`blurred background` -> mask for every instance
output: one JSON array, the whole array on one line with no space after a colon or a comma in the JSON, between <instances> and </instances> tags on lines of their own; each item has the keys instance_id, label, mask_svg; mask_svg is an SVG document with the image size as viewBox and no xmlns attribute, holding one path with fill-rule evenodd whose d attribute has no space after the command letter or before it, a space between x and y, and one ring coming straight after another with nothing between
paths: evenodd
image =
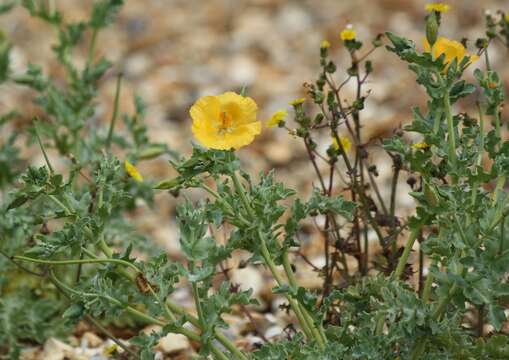
<instances>
[{"instance_id":1,"label":"blurred background","mask_svg":"<svg viewBox=\"0 0 509 360\"><path fill-rule=\"evenodd\" d=\"M192 137L188 110L198 97L246 88L248 95L258 102L260 119L269 119L272 112L282 108L290 110L289 101L306 94L302 83L315 81L319 72L319 49L321 40L326 39L331 43L330 55L338 66L336 82L345 80L350 58L338 35L350 23L356 31L358 39L365 43L362 54L371 48L371 41L380 33L390 31L414 40L421 47L424 31L425 1L417 0L249 0L127 0L113 26L100 33L96 46L97 58L104 56L115 64L102 82L97 115L106 123L110 118L115 90L116 75L121 71L124 75L120 104L120 112L133 112L133 94L141 96L148 105L146 120L152 141L167 143L172 149L186 155L191 152ZM382 196L387 196L391 166L390 158L375 149L382 138L388 136L410 119L412 106L425 106L426 94L415 82L415 76L395 55L380 47L370 57L374 66L374 72L365 86L365 93L370 92L361 116L365 141L375 145L369 159L379 167ZM252 175L275 168L277 178L306 195L310 192L316 179L302 142L288 135L284 129L266 129L252 144L237 152ZM19 7L6 16L0 17L0 27L13 44L12 69L14 73L24 73L29 62L39 64L53 79L59 79L63 74L51 50L56 35L49 26L30 17L26 10ZM460 0L447 2L452 8L443 17L441 35L457 40L468 38L469 51L474 52L474 39L484 36L484 11L509 10L509 3L505 1ZM180 256L174 216L175 199L166 194L158 194L153 208L142 204L131 216L141 230L176 259ZM41 111L32 102L34 94L30 90L10 84L0 86L0 113L16 108L20 109L19 126L29 122ZM54 0L66 21L86 20L89 16L92 0ZM140 169L146 180L154 182L175 175L165 158L140 163ZM246 287L253 287L256 294L270 293L270 286L264 284L258 269L246 268L232 276ZM492 67L509 80L508 49L496 42L490 53ZM410 190L403 177L398 215L405 216L413 209L412 200L403 196ZM304 286L321 287L321 280L315 272L299 273ZM320 242L314 249L313 234L310 230L309 251L316 265L320 265ZM73 56L84 65L91 33ZM44 161L37 148L25 147L25 156L40 164ZM318 142L323 153L332 140L325 134ZM346 99L354 97L353 88L346 87L343 95ZM480 61L466 71L470 79L475 66L484 68L484 62ZM476 101L474 96L461 105L467 110ZM291 112L287 124L292 128ZM309 100L305 105L312 111ZM507 119L507 108L502 118Z\"/></svg>"}]
</instances>

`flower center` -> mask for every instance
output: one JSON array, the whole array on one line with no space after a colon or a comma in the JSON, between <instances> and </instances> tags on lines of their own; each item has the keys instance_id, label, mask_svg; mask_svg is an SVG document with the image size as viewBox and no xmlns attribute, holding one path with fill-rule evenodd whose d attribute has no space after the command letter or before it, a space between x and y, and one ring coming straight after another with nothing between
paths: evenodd
<instances>
[{"instance_id":1,"label":"flower center","mask_svg":"<svg viewBox=\"0 0 509 360\"><path fill-rule=\"evenodd\" d=\"M226 133L231 132L233 123L233 117L225 111L220 112L220 121L219 132L222 136Z\"/></svg>"}]
</instances>

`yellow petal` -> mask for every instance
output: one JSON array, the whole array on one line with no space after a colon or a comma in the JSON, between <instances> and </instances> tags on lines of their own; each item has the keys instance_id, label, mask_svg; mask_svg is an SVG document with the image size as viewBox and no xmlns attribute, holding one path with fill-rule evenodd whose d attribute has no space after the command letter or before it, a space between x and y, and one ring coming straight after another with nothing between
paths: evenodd
<instances>
[{"instance_id":1,"label":"yellow petal","mask_svg":"<svg viewBox=\"0 0 509 360\"><path fill-rule=\"evenodd\" d=\"M289 112L285 109L281 109L281 110L276 111L268 121L267 123L267 127L272 128L277 126L282 122L284 121L288 113Z\"/></svg>"},{"instance_id":2,"label":"yellow petal","mask_svg":"<svg viewBox=\"0 0 509 360\"><path fill-rule=\"evenodd\" d=\"M453 40L448 39L444 37L439 37L436 41L432 48L430 50L430 45L426 39L424 39L424 52L431 52L434 59L438 58L442 55L444 55L444 63L449 65L455 58L458 64L462 61L464 57L469 56L470 59L467 66L473 62L478 60L480 58L476 55L469 55L466 51L465 47L460 42Z\"/></svg>"},{"instance_id":3,"label":"yellow petal","mask_svg":"<svg viewBox=\"0 0 509 360\"><path fill-rule=\"evenodd\" d=\"M434 11L442 13L442 12L445 13L449 11L450 7L449 5L442 3L428 3L430 4L426 4L426 11L430 12Z\"/></svg>"},{"instance_id":4,"label":"yellow petal","mask_svg":"<svg viewBox=\"0 0 509 360\"><path fill-rule=\"evenodd\" d=\"M193 124L196 123L200 123L200 125L203 123L219 123L220 107L220 102L218 98L214 96L206 96L197 100L190 110L190 115L193 120Z\"/></svg>"},{"instance_id":5,"label":"yellow petal","mask_svg":"<svg viewBox=\"0 0 509 360\"><path fill-rule=\"evenodd\" d=\"M345 153L348 152L351 148L351 142L348 137L344 136L343 136L339 138L339 140ZM337 150L341 149L335 136L333 136L333 145L336 150Z\"/></svg>"},{"instance_id":6,"label":"yellow petal","mask_svg":"<svg viewBox=\"0 0 509 360\"><path fill-rule=\"evenodd\" d=\"M431 146L425 142L418 142L420 143L415 143L411 145L412 148L418 150L425 150L429 148Z\"/></svg>"},{"instance_id":7,"label":"yellow petal","mask_svg":"<svg viewBox=\"0 0 509 360\"><path fill-rule=\"evenodd\" d=\"M322 40L321 44L320 45L321 48L324 49L328 49L331 45L329 41L327 40Z\"/></svg>"},{"instance_id":8,"label":"yellow petal","mask_svg":"<svg viewBox=\"0 0 509 360\"><path fill-rule=\"evenodd\" d=\"M346 41L350 41L355 39L356 37L356 31L351 28L347 28L342 31L341 30L340 36L341 40Z\"/></svg>"},{"instance_id":9,"label":"yellow petal","mask_svg":"<svg viewBox=\"0 0 509 360\"><path fill-rule=\"evenodd\" d=\"M294 106L296 106L304 103L305 102L305 98L299 98L294 100L293 100L289 102L289 105Z\"/></svg>"},{"instance_id":10,"label":"yellow petal","mask_svg":"<svg viewBox=\"0 0 509 360\"><path fill-rule=\"evenodd\" d=\"M227 92L217 96L220 102L222 109L228 110L232 112L231 114L233 117L237 117L237 121L241 123L246 123L256 121L257 105L253 99L249 97L240 95L233 92Z\"/></svg>"},{"instance_id":11,"label":"yellow petal","mask_svg":"<svg viewBox=\"0 0 509 360\"><path fill-rule=\"evenodd\" d=\"M128 175L136 181L139 182L143 182L143 178L138 169L127 160L124 161L124 166L126 171Z\"/></svg>"}]
</instances>

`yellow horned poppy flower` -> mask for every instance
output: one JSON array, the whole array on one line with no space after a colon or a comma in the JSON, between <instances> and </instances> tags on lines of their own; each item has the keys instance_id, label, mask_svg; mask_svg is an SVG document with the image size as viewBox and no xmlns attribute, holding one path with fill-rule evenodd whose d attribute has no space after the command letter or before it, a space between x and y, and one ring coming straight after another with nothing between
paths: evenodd
<instances>
[{"instance_id":1,"label":"yellow horned poppy flower","mask_svg":"<svg viewBox=\"0 0 509 360\"><path fill-rule=\"evenodd\" d=\"M125 160L124 164L125 170L129 176L133 178L135 181L139 182L143 182L143 178L138 169L127 160Z\"/></svg>"},{"instance_id":2,"label":"yellow horned poppy flower","mask_svg":"<svg viewBox=\"0 0 509 360\"><path fill-rule=\"evenodd\" d=\"M343 136L339 138L339 140L345 153L349 151L351 147L351 142L348 137ZM339 150L340 148L335 136L333 136L333 145L336 150Z\"/></svg>"},{"instance_id":3,"label":"yellow horned poppy flower","mask_svg":"<svg viewBox=\"0 0 509 360\"><path fill-rule=\"evenodd\" d=\"M342 32L341 30L340 36L341 40L346 41L350 41L355 39L356 37L356 33L352 26L352 25L349 24Z\"/></svg>"},{"instance_id":4,"label":"yellow horned poppy flower","mask_svg":"<svg viewBox=\"0 0 509 360\"><path fill-rule=\"evenodd\" d=\"M227 92L220 95L214 96L205 96L197 100L190 110L190 115L192 119L192 131L197 140L203 145L212 149L222 150L237 149L251 143L256 135L260 134L261 130L261 122L256 119L257 105L252 98L242 96L233 92Z\"/></svg>"},{"instance_id":5,"label":"yellow horned poppy flower","mask_svg":"<svg viewBox=\"0 0 509 360\"><path fill-rule=\"evenodd\" d=\"M442 3L428 3L430 4L426 4L426 11L430 12L435 11L441 13L445 13L449 11L450 7L449 5Z\"/></svg>"},{"instance_id":6,"label":"yellow horned poppy flower","mask_svg":"<svg viewBox=\"0 0 509 360\"><path fill-rule=\"evenodd\" d=\"M424 52L431 52L434 59L439 58L443 53L445 56L444 62L448 65L455 59L457 60L458 64L462 61L464 57L468 56L470 59L467 65L471 64L473 62L478 60L479 56L475 55L471 55L467 53L465 47L459 42L445 38L446 37L439 37L436 41L431 49L428 41L424 38Z\"/></svg>"},{"instance_id":7,"label":"yellow horned poppy flower","mask_svg":"<svg viewBox=\"0 0 509 360\"><path fill-rule=\"evenodd\" d=\"M420 143L415 143L411 145L412 148L418 150L426 150L431 146L425 142L418 142Z\"/></svg>"},{"instance_id":8,"label":"yellow horned poppy flower","mask_svg":"<svg viewBox=\"0 0 509 360\"><path fill-rule=\"evenodd\" d=\"M322 40L321 44L320 45L321 48L324 49L328 49L331 45L329 41L327 40Z\"/></svg>"},{"instance_id":9,"label":"yellow horned poppy flower","mask_svg":"<svg viewBox=\"0 0 509 360\"><path fill-rule=\"evenodd\" d=\"M284 109L276 111L272 116L271 119L269 119L267 123L267 127L272 128L279 125L280 123L284 121L288 113L289 112L285 109Z\"/></svg>"}]
</instances>

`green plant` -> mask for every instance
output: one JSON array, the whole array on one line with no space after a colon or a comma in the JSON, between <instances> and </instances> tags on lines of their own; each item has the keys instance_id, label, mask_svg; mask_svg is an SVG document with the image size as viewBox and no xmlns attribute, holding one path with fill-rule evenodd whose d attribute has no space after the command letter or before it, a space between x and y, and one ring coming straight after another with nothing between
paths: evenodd
<instances>
[{"instance_id":1,"label":"green plant","mask_svg":"<svg viewBox=\"0 0 509 360\"><path fill-rule=\"evenodd\" d=\"M274 180L274 171L254 177L246 172L233 149L249 144L262 128L256 117L256 104L243 93L202 98L192 107L193 130L211 149L195 145L188 159L149 139L143 121L145 106L140 98L135 99L135 115L123 115L127 136L116 128L122 77L118 75L113 115L106 127L94 117L99 81L111 65L107 60L94 58L99 31L111 22L122 4L121 0L96 1L88 22L65 24L60 13L46 3L28 0L21 3L34 16L55 27L60 37L53 49L67 77L64 86L46 77L40 68L32 64L21 77L9 73L9 43L0 38L0 81L12 81L37 90L36 102L45 114L21 134L38 145L47 165L26 167L11 136L0 148L0 184L2 191L0 225L0 273L0 351L18 359L23 343L42 342L47 336L59 336L83 318L116 340L104 326L122 316L137 331L142 324L159 325L161 330L135 336L124 349L132 358L152 359L154 344L169 332L180 333L199 344L200 356L221 359L475 359L482 358L503 359L509 356L509 339L502 330L509 291L506 273L509 266L509 248L506 237L509 198L504 188L509 172L509 142L502 138L503 83L489 65L488 41L477 40L478 54L469 56L462 44L437 36L445 8L432 8L426 19L426 50L418 51L414 42L391 33L377 36L367 52L351 27L340 34L350 58L345 80L337 85L334 75L339 67L329 56L329 41L322 42L320 50L321 71L316 82L305 87L316 108L312 114L302 98L292 102L295 129L284 121L285 112L278 112L270 122L302 140L320 185L306 201L297 192ZM370 163L371 144L363 143L361 117L367 95L363 88L374 67L368 57L382 45L386 37L388 50L407 62L428 95L427 109L413 108L413 120L403 131L417 133L422 141L409 145L402 131L384 142L384 149L394 165L389 203L380 196L376 166ZM284 295L299 328L288 339L265 344L250 354L225 336L222 315L256 303L250 291L240 291L217 269L240 248L250 253L249 262L267 267L278 285L272 291ZM155 191L166 190L176 196L184 194L176 213L184 262L174 263L159 249L149 249L128 223L124 214L136 206L136 198L151 203ZM298 236L303 220L325 217L323 228L325 266L319 270L324 280L323 292L300 287L291 261L300 246ZM164 154L169 155L178 176L155 183L144 179L133 163ZM477 56L484 56L486 70L473 71L482 93L475 118L465 113L455 114L452 105L475 92L477 87L463 79L464 70L478 65ZM417 212L407 219L398 219L395 210L400 175L409 172ZM183 281L191 288L197 316L172 301L170 296ZM71 60L70 53L90 32L90 44L85 68L79 69ZM419 285L417 291L407 281L413 271L409 257L416 240L420 240ZM321 131L330 134L331 144L325 155L319 153L316 139ZM356 97L346 105L341 90L351 80L356 87ZM64 170L57 170L47 152L51 147L66 163ZM204 200L194 203L185 197L186 190L193 188L202 190ZM382 253L369 252L368 231L375 232ZM334 194L334 183L343 181L351 200ZM132 256L133 247L149 253L146 261ZM9 112L0 119L0 126L7 126L17 113ZM228 240L222 245L213 235L222 230ZM328 173L324 175L317 161L326 161ZM350 267L346 257L355 256L357 267ZM430 260L429 272L424 276L424 257ZM485 323L495 328L492 334L484 334ZM121 150L125 155L124 167L117 157ZM404 238L405 244L401 249L398 239Z\"/></svg>"}]
</instances>

